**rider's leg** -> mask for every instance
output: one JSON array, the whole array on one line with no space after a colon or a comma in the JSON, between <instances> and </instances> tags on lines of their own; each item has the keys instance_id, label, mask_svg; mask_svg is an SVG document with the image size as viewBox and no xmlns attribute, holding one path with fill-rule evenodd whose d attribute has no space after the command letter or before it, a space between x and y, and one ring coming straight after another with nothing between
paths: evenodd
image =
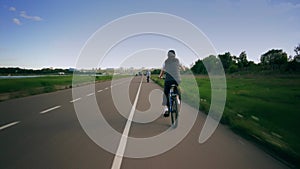
<instances>
[{"instance_id":1,"label":"rider's leg","mask_svg":"<svg viewBox=\"0 0 300 169\"><path fill-rule=\"evenodd\" d=\"M180 85L177 85L176 92L178 94L177 97L177 101L179 105L181 102L181 92L179 86Z\"/></svg>"},{"instance_id":2,"label":"rider's leg","mask_svg":"<svg viewBox=\"0 0 300 169\"><path fill-rule=\"evenodd\" d=\"M169 104L169 92L171 87L171 83L169 81L165 81L164 86L164 93L163 102L163 106L165 106L164 111L165 109L164 114L164 115L166 118L169 114L168 110Z\"/></svg>"}]
</instances>

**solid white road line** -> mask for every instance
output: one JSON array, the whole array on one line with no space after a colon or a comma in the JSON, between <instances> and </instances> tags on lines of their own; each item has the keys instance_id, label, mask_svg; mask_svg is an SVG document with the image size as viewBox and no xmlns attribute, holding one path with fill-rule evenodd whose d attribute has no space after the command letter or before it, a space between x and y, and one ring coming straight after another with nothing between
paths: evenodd
<instances>
[{"instance_id":1,"label":"solid white road line","mask_svg":"<svg viewBox=\"0 0 300 169\"><path fill-rule=\"evenodd\" d=\"M45 110L39 113L42 114L43 114L51 111L57 109L61 107L62 106L56 106Z\"/></svg>"},{"instance_id":2,"label":"solid white road line","mask_svg":"<svg viewBox=\"0 0 300 169\"><path fill-rule=\"evenodd\" d=\"M81 98L76 98L78 99L71 100L70 103L73 103L79 100L81 100Z\"/></svg>"},{"instance_id":3,"label":"solid white road line","mask_svg":"<svg viewBox=\"0 0 300 169\"><path fill-rule=\"evenodd\" d=\"M0 130L2 130L6 128L10 127L19 123L21 121L16 121L11 123L10 123L0 127Z\"/></svg>"},{"instance_id":4,"label":"solid white road line","mask_svg":"<svg viewBox=\"0 0 300 169\"><path fill-rule=\"evenodd\" d=\"M95 94L96 93L91 93L87 95L85 96L91 96Z\"/></svg>"},{"instance_id":5,"label":"solid white road line","mask_svg":"<svg viewBox=\"0 0 300 169\"><path fill-rule=\"evenodd\" d=\"M111 169L120 169L123 157L125 150L125 149L127 142L128 134L130 129L131 123L133 118L137 103L138 100L141 87L143 78L142 78L139 86L138 91L135 98L134 103L131 109L130 114L127 120L122 136L116 153L114 159Z\"/></svg>"}]
</instances>

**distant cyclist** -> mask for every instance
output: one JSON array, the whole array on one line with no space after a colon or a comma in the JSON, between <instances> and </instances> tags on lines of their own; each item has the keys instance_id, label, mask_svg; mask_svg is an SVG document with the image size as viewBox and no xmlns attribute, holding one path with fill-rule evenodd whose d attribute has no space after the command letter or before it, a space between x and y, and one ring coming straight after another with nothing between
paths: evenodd
<instances>
[{"instance_id":1,"label":"distant cyclist","mask_svg":"<svg viewBox=\"0 0 300 169\"><path fill-rule=\"evenodd\" d=\"M147 79L147 83L149 83L149 81L151 74L150 70L147 70L146 75Z\"/></svg>"},{"instance_id":2,"label":"distant cyclist","mask_svg":"<svg viewBox=\"0 0 300 169\"><path fill-rule=\"evenodd\" d=\"M178 85L180 84L181 80L180 73L180 69L184 69L183 65L182 67L179 61L176 57L175 51L173 50L169 50L167 56L168 54L168 58L164 61L163 67L161 70L159 77L162 78L165 72L166 76L165 75L164 89L164 94L163 101L162 105L165 107L164 110L164 117L168 117L169 115L168 106L169 108L169 97L168 97L171 86L171 85L175 84L176 85L178 90L177 92L179 96L178 101L179 105L180 103L180 99L179 101L180 95L180 93Z\"/></svg>"}]
</instances>

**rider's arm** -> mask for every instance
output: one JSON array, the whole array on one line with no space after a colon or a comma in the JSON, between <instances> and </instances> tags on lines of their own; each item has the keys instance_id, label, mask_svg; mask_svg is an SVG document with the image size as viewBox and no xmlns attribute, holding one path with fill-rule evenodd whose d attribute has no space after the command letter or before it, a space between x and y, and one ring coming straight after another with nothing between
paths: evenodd
<instances>
[{"instance_id":1,"label":"rider's arm","mask_svg":"<svg viewBox=\"0 0 300 169\"><path fill-rule=\"evenodd\" d=\"M165 63L164 63L160 72L159 78L162 78L164 74L165 70Z\"/></svg>"},{"instance_id":2,"label":"rider's arm","mask_svg":"<svg viewBox=\"0 0 300 169\"><path fill-rule=\"evenodd\" d=\"M164 69L161 69L160 73L159 78L162 78L164 74Z\"/></svg>"},{"instance_id":3,"label":"rider's arm","mask_svg":"<svg viewBox=\"0 0 300 169\"><path fill-rule=\"evenodd\" d=\"M185 68L183 64L179 64L179 68L180 70L185 71Z\"/></svg>"}]
</instances>

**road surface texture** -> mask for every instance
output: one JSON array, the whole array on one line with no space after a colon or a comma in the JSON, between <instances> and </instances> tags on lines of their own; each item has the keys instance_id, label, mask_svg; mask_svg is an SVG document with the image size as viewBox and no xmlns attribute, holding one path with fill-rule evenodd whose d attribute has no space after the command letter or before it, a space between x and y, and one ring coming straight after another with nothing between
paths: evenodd
<instances>
[{"instance_id":1,"label":"road surface texture","mask_svg":"<svg viewBox=\"0 0 300 169\"><path fill-rule=\"evenodd\" d=\"M165 169L169 168L176 169L215 169L219 168L230 169L279 169L288 168L287 166L263 151L252 143L235 134L226 127L220 124L215 132L209 140L203 144L199 144L198 139L206 117L203 113L199 113L196 121L191 130L183 140L173 148L168 151L153 157L143 158L131 158L118 156L105 150L96 144L85 132L82 128L75 112L74 105L77 102L88 102L96 98L100 110L107 121L115 130L122 134L128 120L120 114L113 101L111 90L113 87L116 91L128 90L123 86L129 85L128 98L133 105L136 100L136 108L125 107L121 110L126 113L128 118L130 111L147 111L152 104L154 104L158 113L162 113L161 98L149 99L149 93L155 89L161 92L161 88L153 82L147 83L145 78L138 76L139 77L118 79L114 85L109 81L95 84L95 91L83 91L82 96L77 98L72 98L72 89L69 89L60 91L0 102L0 168L3 169L47 169L108 169L112 168L133 169L137 168L150 169ZM153 121L148 123L141 123L131 122L128 137L145 138L157 135L168 130L170 126L170 118L164 118L160 116ZM148 151L150 147L142 147L139 151ZM181 106L187 106L186 110L193 109L184 103ZM109 136L102 135L103 138L109 138ZM127 147L125 143L125 153ZM115 160L117 156L119 160Z\"/></svg>"}]
</instances>

